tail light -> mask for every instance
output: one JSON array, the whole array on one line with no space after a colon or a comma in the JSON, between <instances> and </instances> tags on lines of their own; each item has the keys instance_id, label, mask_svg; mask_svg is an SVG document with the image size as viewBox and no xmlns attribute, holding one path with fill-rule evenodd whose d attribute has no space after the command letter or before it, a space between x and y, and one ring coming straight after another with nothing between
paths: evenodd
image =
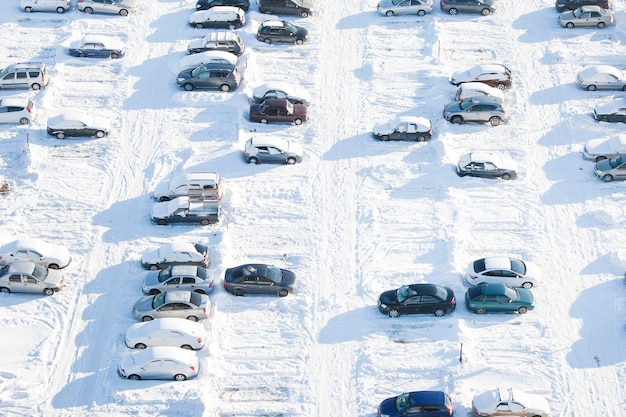
<instances>
[{"instance_id":1,"label":"tail light","mask_svg":"<svg viewBox=\"0 0 626 417\"><path fill-rule=\"evenodd\" d=\"M193 371L195 371L195 366L190 366L190 369Z\"/></svg>"},{"instance_id":2,"label":"tail light","mask_svg":"<svg viewBox=\"0 0 626 417\"><path fill-rule=\"evenodd\" d=\"M208 259L206 258L204 258L202 263L204 264L202 265L207 265L208 263Z\"/></svg>"},{"instance_id":3,"label":"tail light","mask_svg":"<svg viewBox=\"0 0 626 417\"><path fill-rule=\"evenodd\" d=\"M213 286L213 282L210 282L209 284L209 288L212 288Z\"/></svg>"},{"instance_id":4,"label":"tail light","mask_svg":"<svg viewBox=\"0 0 626 417\"><path fill-rule=\"evenodd\" d=\"M452 298L451 303L452 306L455 306L456 302L455 298Z\"/></svg>"},{"instance_id":5,"label":"tail light","mask_svg":"<svg viewBox=\"0 0 626 417\"><path fill-rule=\"evenodd\" d=\"M452 415L452 408L448 406L445 406L446 412L450 415Z\"/></svg>"},{"instance_id":6,"label":"tail light","mask_svg":"<svg viewBox=\"0 0 626 417\"><path fill-rule=\"evenodd\" d=\"M224 287L226 288L230 286L230 283L226 282L224 282Z\"/></svg>"},{"instance_id":7,"label":"tail light","mask_svg":"<svg viewBox=\"0 0 626 417\"><path fill-rule=\"evenodd\" d=\"M201 344L203 341L203 339L202 338L198 338L197 341L197 343Z\"/></svg>"},{"instance_id":8,"label":"tail light","mask_svg":"<svg viewBox=\"0 0 626 417\"><path fill-rule=\"evenodd\" d=\"M206 313L206 307L205 307L203 308L202 309L203 313Z\"/></svg>"},{"instance_id":9,"label":"tail light","mask_svg":"<svg viewBox=\"0 0 626 417\"><path fill-rule=\"evenodd\" d=\"M469 275L469 278L473 280L473 279L477 279L478 277L479 276Z\"/></svg>"}]
</instances>

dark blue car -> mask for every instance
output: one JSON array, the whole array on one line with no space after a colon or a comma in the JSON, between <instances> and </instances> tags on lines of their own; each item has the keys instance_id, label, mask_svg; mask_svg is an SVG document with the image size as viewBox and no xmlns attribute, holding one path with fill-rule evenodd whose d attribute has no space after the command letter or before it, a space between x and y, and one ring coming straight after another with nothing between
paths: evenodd
<instances>
[{"instance_id":1,"label":"dark blue car","mask_svg":"<svg viewBox=\"0 0 626 417\"><path fill-rule=\"evenodd\" d=\"M453 409L451 400L448 394L440 391L417 391L402 394L382 401L378 408L378 417L449 417L453 415Z\"/></svg>"}]
</instances>

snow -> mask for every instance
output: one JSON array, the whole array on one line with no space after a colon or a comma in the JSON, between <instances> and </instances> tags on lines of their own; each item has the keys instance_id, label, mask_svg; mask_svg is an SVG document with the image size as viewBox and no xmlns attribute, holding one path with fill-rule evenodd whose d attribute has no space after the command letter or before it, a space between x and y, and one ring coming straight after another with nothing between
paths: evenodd
<instances>
[{"instance_id":1,"label":"snow","mask_svg":"<svg viewBox=\"0 0 626 417\"><path fill-rule=\"evenodd\" d=\"M1 242L34 237L68 246L73 257L63 290L52 297L0 294L0 416L311 416L374 416L381 400L409 390L444 390L452 397L457 417L471 413L471 397L488 389L512 387L548 398L553 416L623 417L626 413L624 315L625 311L624 182L604 183L593 175L593 164L580 156L587 140L620 135L623 125L594 122L593 107L624 95L619 92L588 92L575 87L575 74L588 65L624 66L626 38L624 1L612 1L617 25L603 30L560 28L552 0L501 1L495 15L445 15L437 7L427 16L385 18L376 13L376 2L316 1L316 13L308 19L261 15L253 2L241 33L247 47L243 83L236 92L184 91L176 86L174 73L190 40L208 32L188 26L194 0L143 0L131 16L88 15L81 12L25 14L13 1L0 5L1 65L39 59L48 65L51 83L42 91L0 91L0 97L31 97L40 112L33 126L0 126L0 177L11 189L0 198ZM124 332L135 321L131 309L141 293L143 251L177 239L209 243L218 287L211 295L212 311L205 325L211 337L201 352L199 377L185 382L122 380L115 371L125 348ZM534 292L537 308L525 315L474 315L465 310L463 274L470 260L489 255L516 256L537 264L543 274ZM190 171L219 172L226 188L221 223L210 226L158 226L150 223L151 193L161 180ZM482 63L503 63L513 71L513 87L505 92L510 119L502 125L451 125L441 117L444 105L454 99L456 89L447 82L451 73ZM310 119L301 126L251 124L247 119L249 97L256 86L274 79L301 85L311 93ZM460 306L444 318L422 316L385 317L376 310L376 298L383 291L416 282L433 282L453 288ZM299 291L287 297L232 297L220 287L225 268L249 262L271 263L297 272ZM459 156L472 151L507 152L522 168L517 180L506 181L456 177L453 167ZM301 142L305 150L304 161L294 166L246 165L241 157L245 141L258 134ZM112 135L102 139L56 139L46 134L46 118L72 110L85 110L113 121ZM371 138L372 126L405 115L426 117L433 122L434 138L427 143L377 142ZM110 33L125 40L128 54L117 61L68 57L66 47L90 33ZM255 40L256 26L269 17L290 20L309 29L310 39L303 46L265 45Z\"/></svg>"}]
</instances>

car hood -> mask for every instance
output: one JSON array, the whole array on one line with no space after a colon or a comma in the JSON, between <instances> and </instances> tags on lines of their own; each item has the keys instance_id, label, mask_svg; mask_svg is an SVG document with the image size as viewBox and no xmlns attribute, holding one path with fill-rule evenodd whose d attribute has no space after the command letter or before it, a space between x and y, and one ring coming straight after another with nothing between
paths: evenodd
<instances>
[{"instance_id":1,"label":"car hood","mask_svg":"<svg viewBox=\"0 0 626 417\"><path fill-rule=\"evenodd\" d=\"M382 293L379 297L379 302L382 304L389 304L393 305L398 303L397 296L397 290L390 290Z\"/></svg>"},{"instance_id":2,"label":"car hood","mask_svg":"<svg viewBox=\"0 0 626 417\"><path fill-rule=\"evenodd\" d=\"M470 75L468 71L457 71L452 74L449 79L451 83L455 84L463 82L472 81L473 77Z\"/></svg>"},{"instance_id":3,"label":"car hood","mask_svg":"<svg viewBox=\"0 0 626 417\"><path fill-rule=\"evenodd\" d=\"M526 266L526 272L525 276L533 279L538 280L540 276L540 271L539 267L535 264L531 262L523 261Z\"/></svg>"},{"instance_id":4,"label":"car hood","mask_svg":"<svg viewBox=\"0 0 626 417\"><path fill-rule=\"evenodd\" d=\"M282 269L282 282L281 280L282 285L287 286L295 286L296 282L296 276L294 272L287 270Z\"/></svg>"},{"instance_id":5,"label":"car hood","mask_svg":"<svg viewBox=\"0 0 626 417\"><path fill-rule=\"evenodd\" d=\"M377 135L390 134L393 130L392 126L391 128L391 123L387 122L388 123L384 123L376 124L373 129L373 133Z\"/></svg>"},{"instance_id":6,"label":"car hood","mask_svg":"<svg viewBox=\"0 0 626 417\"><path fill-rule=\"evenodd\" d=\"M500 156L500 160L498 164L498 168L512 171L517 172L518 172L518 165L516 161L511 158L507 156Z\"/></svg>"},{"instance_id":7,"label":"car hood","mask_svg":"<svg viewBox=\"0 0 626 417\"><path fill-rule=\"evenodd\" d=\"M153 195L156 199L162 196L169 195L170 192L169 187L170 180L169 179L167 180L161 181L155 188Z\"/></svg>"},{"instance_id":8,"label":"car hood","mask_svg":"<svg viewBox=\"0 0 626 417\"><path fill-rule=\"evenodd\" d=\"M300 27L299 27L296 33L296 37L299 38L303 38L307 37L308 33L308 31L306 28Z\"/></svg>"},{"instance_id":9,"label":"car hood","mask_svg":"<svg viewBox=\"0 0 626 417\"><path fill-rule=\"evenodd\" d=\"M192 72L194 68L188 68L183 70L178 74L177 78L182 78L186 79L191 78L191 72Z\"/></svg>"},{"instance_id":10,"label":"car hood","mask_svg":"<svg viewBox=\"0 0 626 417\"><path fill-rule=\"evenodd\" d=\"M129 370L132 370L135 365L135 358L133 354L133 351L129 352L125 352L121 355L120 359L120 363L119 367L127 372L129 372Z\"/></svg>"},{"instance_id":11,"label":"car hood","mask_svg":"<svg viewBox=\"0 0 626 417\"><path fill-rule=\"evenodd\" d=\"M573 11L564 11L566 12L562 12L559 16L559 20L566 21L574 20L575 19Z\"/></svg>"},{"instance_id":12,"label":"car hood","mask_svg":"<svg viewBox=\"0 0 626 417\"><path fill-rule=\"evenodd\" d=\"M163 202L159 202L155 203L153 207L151 212L151 216L154 218L162 218L168 216L172 214L169 208L170 201L167 201Z\"/></svg>"},{"instance_id":13,"label":"car hood","mask_svg":"<svg viewBox=\"0 0 626 417\"><path fill-rule=\"evenodd\" d=\"M452 113L456 112L460 112L465 111L461 109L460 104L462 102L452 102L445 105L444 110L446 112Z\"/></svg>"},{"instance_id":14,"label":"car hood","mask_svg":"<svg viewBox=\"0 0 626 417\"><path fill-rule=\"evenodd\" d=\"M287 150L289 152L296 155L301 156L303 155L303 148L300 144L292 142L288 142L289 146Z\"/></svg>"},{"instance_id":15,"label":"car hood","mask_svg":"<svg viewBox=\"0 0 626 417\"><path fill-rule=\"evenodd\" d=\"M141 297L135 304L133 310L139 311L140 312L144 312L153 310L152 303L154 297L152 296L144 296L146 297Z\"/></svg>"},{"instance_id":16,"label":"car hood","mask_svg":"<svg viewBox=\"0 0 626 417\"><path fill-rule=\"evenodd\" d=\"M382 401L380 404L378 409L379 415L394 415L398 412L397 411L395 404L395 397L391 398L388 398Z\"/></svg>"},{"instance_id":17,"label":"car hood","mask_svg":"<svg viewBox=\"0 0 626 417\"><path fill-rule=\"evenodd\" d=\"M600 115L607 114L611 114L615 113L621 109L626 107L626 99L621 99L608 103L596 106L595 109L595 113Z\"/></svg>"},{"instance_id":18,"label":"car hood","mask_svg":"<svg viewBox=\"0 0 626 417\"><path fill-rule=\"evenodd\" d=\"M151 287L160 285L159 278L160 271L152 271L148 273L147 273L143 281L143 285Z\"/></svg>"},{"instance_id":19,"label":"car hood","mask_svg":"<svg viewBox=\"0 0 626 417\"><path fill-rule=\"evenodd\" d=\"M613 169L610 163L610 160L608 159L604 160L603 160L596 163L595 168L597 170L601 172L609 171Z\"/></svg>"}]
</instances>

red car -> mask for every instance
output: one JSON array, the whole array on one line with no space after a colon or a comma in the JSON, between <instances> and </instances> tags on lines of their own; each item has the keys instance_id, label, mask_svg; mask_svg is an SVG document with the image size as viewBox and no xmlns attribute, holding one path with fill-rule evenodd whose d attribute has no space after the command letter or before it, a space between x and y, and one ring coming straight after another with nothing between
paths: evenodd
<instances>
[{"instance_id":1,"label":"red car","mask_svg":"<svg viewBox=\"0 0 626 417\"><path fill-rule=\"evenodd\" d=\"M250 107L250 121L264 123L292 123L296 125L302 124L307 117L307 108L305 105L293 104L287 99L267 99L258 104L252 104Z\"/></svg>"}]
</instances>

